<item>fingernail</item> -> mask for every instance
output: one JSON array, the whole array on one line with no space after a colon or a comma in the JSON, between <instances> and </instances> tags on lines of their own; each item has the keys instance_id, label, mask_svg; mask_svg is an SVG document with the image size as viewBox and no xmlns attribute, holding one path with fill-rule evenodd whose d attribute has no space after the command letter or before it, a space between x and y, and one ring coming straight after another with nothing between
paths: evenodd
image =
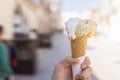
<instances>
[{"instance_id":1,"label":"fingernail","mask_svg":"<svg viewBox=\"0 0 120 80\"><path fill-rule=\"evenodd\" d=\"M78 59L75 60L79 63L81 61Z\"/></svg>"}]
</instances>

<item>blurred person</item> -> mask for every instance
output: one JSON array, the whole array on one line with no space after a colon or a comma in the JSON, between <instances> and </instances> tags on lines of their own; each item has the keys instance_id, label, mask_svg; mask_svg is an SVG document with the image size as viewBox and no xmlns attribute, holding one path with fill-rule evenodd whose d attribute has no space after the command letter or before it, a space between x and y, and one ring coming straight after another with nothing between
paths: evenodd
<instances>
[{"instance_id":1,"label":"blurred person","mask_svg":"<svg viewBox=\"0 0 120 80\"><path fill-rule=\"evenodd\" d=\"M76 64L80 62L78 59L70 58L72 57L68 57L58 63L55 67L52 77L52 80L73 80L72 75L72 67L71 69L72 65L71 67L72 64ZM87 56L85 60L80 67L81 69L82 67L82 72L77 75L76 75L75 79L78 80L91 80L90 76L92 73L92 68L88 65L90 65L90 61L88 57Z\"/></svg>"},{"instance_id":2,"label":"blurred person","mask_svg":"<svg viewBox=\"0 0 120 80\"><path fill-rule=\"evenodd\" d=\"M16 69L17 65L17 56L16 52L17 54L16 47L12 44L7 44L8 50L10 57L10 61L11 67L13 70L14 71Z\"/></svg>"},{"instance_id":3,"label":"blurred person","mask_svg":"<svg viewBox=\"0 0 120 80\"><path fill-rule=\"evenodd\" d=\"M3 31L3 26L0 25L0 80L15 80L13 76L13 72L10 66L10 64L9 60L10 62L9 58L9 54L6 46L3 42L4 39L3 36L4 29Z\"/></svg>"}]
</instances>

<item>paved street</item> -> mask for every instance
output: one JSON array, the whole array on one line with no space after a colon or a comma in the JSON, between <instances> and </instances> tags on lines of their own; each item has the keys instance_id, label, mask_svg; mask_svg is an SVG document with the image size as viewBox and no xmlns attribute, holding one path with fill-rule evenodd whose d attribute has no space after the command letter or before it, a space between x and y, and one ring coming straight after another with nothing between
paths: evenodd
<instances>
[{"instance_id":1,"label":"paved street","mask_svg":"<svg viewBox=\"0 0 120 80\"><path fill-rule=\"evenodd\" d=\"M108 38L100 37L94 37L90 39L89 40L87 50L87 54L91 59L93 69L92 80L120 80L120 75L119 77L120 69L120 43L111 42L111 40L106 39ZM64 57L69 56L70 56L70 45L68 41L67 37L62 34L57 34L59 33L53 35L55 36L52 37L52 41L53 45L52 48L48 49L41 49L37 50L37 68L37 72L36 74L31 76L29 75L22 76L18 75L16 76L17 80L50 80L53 70L55 64L64 58Z\"/></svg>"},{"instance_id":2,"label":"paved street","mask_svg":"<svg viewBox=\"0 0 120 80\"><path fill-rule=\"evenodd\" d=\"M97 37L99 38L96 38L89 40L88 47L88 52L87 52L91 59L92 60L92 64L94 71L95 74L99 80L120 80L120 75L119 77L120 71L120 43L112 42L113 41L107 38L101 37Z\"/></svg>"}]
</instances>

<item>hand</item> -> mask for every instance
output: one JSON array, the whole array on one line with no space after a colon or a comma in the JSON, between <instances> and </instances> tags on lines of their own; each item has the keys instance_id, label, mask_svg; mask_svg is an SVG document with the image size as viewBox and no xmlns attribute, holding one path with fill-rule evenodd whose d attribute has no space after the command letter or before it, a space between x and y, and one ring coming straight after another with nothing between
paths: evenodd
<instances>
[{"instance_id":1,"label":"hand","mask_svg":"<svg viewBox=\"0 0 120 80\"><path fill-rule=\"evenodd\" d=\"M82 65L81 64L82 72L75 76L77 77L74 79L79 80L91 80L90 74L91 76L92 72L92 68L88 65L90 65L90 60L87 56L86 58Z\"/></svg>"},{"instance_id":2,"label":"hand","mask_svg":"<svg viewBox=\"0 0 120 80\"><path fill-rule=\"evenodd\" d=\"M78 61L80 60L72 58L68 57L58 63L55 67L52 77L52 80L72 80L73 79L72 76L72 70L71 66L72 64L76 64L80 62ZM88 65L90 65L90 61L88 57L87 56L85 60L82 65L82 66L79 67L82 68L82 72L77 75L76 76L76 80L90 80L90 76L92 72L92 68Z\"/></svg>"}]
</instances>

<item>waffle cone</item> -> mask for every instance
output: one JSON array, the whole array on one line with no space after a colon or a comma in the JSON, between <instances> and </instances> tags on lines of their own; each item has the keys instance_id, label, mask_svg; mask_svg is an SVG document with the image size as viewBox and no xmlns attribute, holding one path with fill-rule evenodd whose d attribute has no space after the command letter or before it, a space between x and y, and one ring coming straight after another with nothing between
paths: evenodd
<instances>
[{"instance_id":1,"label":"waffle cone","mask_svg":"<svg viewBox=\"0 0 120 80\"><path fill-rule=\"evenodd\" d=\"M88 38L87 36L81 36L75 39L76 40L71 40L71 44L72 56L74 58L78 58L85 55L87 42Z\"/></svg>"}]
</instances>

